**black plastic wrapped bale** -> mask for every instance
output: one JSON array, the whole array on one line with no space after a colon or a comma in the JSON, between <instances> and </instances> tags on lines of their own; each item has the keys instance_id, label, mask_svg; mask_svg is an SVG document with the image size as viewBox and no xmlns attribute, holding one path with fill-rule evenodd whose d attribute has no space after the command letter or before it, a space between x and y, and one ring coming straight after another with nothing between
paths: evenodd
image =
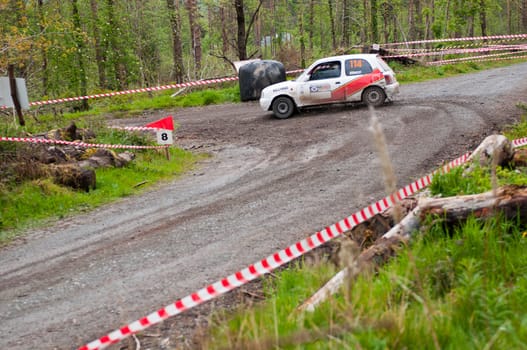
<instances>
[{"instance_id":1,"label":"black plastic wrapped bale","mask_svg":"<svg viewBox=\"0 0 527 350\"><path fill-rule=\"evenodd\" d=\"M285 69L282 63L274 60L262 60L259 61L248 63L239 68L239 81L241 101L258 100L260 96L262 89L272 84L284 81L286 80L286 76Z\"/></svg>"}]
</instances>

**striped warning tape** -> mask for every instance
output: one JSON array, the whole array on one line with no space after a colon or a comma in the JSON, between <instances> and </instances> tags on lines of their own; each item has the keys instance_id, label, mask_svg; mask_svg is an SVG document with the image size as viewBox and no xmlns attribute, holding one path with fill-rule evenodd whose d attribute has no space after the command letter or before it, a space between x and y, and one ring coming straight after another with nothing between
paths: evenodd
<instances>
[{"instance_id":1,"label":"striped warning tape","mask_svg":"<svg viewBox=\"0 0 527 350\"><path fill-rule=\"evenodd\" d=\"M387 197L308 237L252 265L170 304L142 318L120 328L102 337L79 348L79 350L98 350L119 342L129 336L161 322L170 317L174 316L245 284L283 265L325 243L389 208L399 201L421 190L430 184L434 176L439 170L429 175L425 176ZM443 172L447 172L456 167L466 162L471 153L467 153L440 168Z\"/></svg>"},{"instance_id":2,"label":"striped warning tape","mask_svg":"<svg viewBox=\"0 0 527 350\"><path fill-rule=\"evenodd\" d=\"M522 39L527 39L527 34L514 34L512 35L503 35L487 36L471 37L455 38L433 39L427 40L409 41L405 42L389 43L383 44L383 46L391 46L406 45L421 44L434 43L451 42L474 41L481 41L503 39L513 40Z\"/></svg>"},{"instance_id":3,"label":"striped warning tape","mask_svg":"<svg viewBox=\"0 0 527 350\"><path fill-rule=\"evenodd\" d=\"M484 62L484 61L500 61L500 60L512 60L513 59L527 58L527 55L515 55L515 56L508 56L509 55L513 54L513 53L502 53L503 54L483 55L483 56L463 57L463 58L449 59L449 60L440 60L440 61L427 62L426 65L429 65L429 66L446 65L446 64L458 63L458 62ZM518 54L518 53L527 53L527 51L522 51L522 52L514 52L514 54ZM508 57L500 57L500 56L508 56Z\"/></svg>"},{"instance_id":4,"label":"striped warning tape","mask_svg":"<svg viewBox=\"0 0 527 350\"><path fill-rule=\"evenodd\" d=\"M228 77L209 79L189 82L165 85L161 86L127 90L82 96L55 99L32 102L28 103L30 107L47 105L67 102L71 102L98 98L109 97L139 93L161 91L171 89L187 87L202 86L231 81L237 81L238 77L232 76L234 77ZM300 70L294 70L286 72L287 75L303 72L301 68ZM0 109L4 109L9 108L3 104Z\"/></svg>"},{"instance_id":5,"label":"striped warning tape","mask_svg":"<svg viewBox=\"0 0 527 350\"><path fill-rule=\"evenodd\" d=\"M39 138L28 138L10 137L6 137L0 136L0 141L11 142L31 143L44 144L53 144L70 145L85 148L98 148L121 149L160 149L168 147L167 145L155 146L146 146L130 145L108 144L96 144L80 142L76 142L60 140L47 139Z\"/></svg>"},{"instance_id":6,"label":"striped warning tape","mask_svg":"<svg viewBox=\"0 0 527 350\"><path fill-rule=\"evenodd\" d=\"M154 131L162 129L160 128L153 127L139 126L129 126L125 127L117 126L110 126L110 128L114 129L132 131Z\"/></svg>"},{"instance_id":7,"label":"striped warning tape","mask_svg":"<svg viewBox=\"0 0 527 350\"><path fill-rule=\"evenodd\" d=\"M414 47L390 48L389 51L394 52L402 52L415 53L420 52L441 51L451 49L461 49L475 47L480 47L484 44L486 47L493 46L516 46L514 45L506 45L502 43L512 41L510 38L506 40L499 40L485 41L485 43L478 42L463 44L465 45L442 45L438 47L428 48L424 47L420 48Z\"/></svg>"},{"instance_id":8,"label":"striped warning tape","mask_svg":"<svg viewBox=\"0 0 527 350\"><path fill-rule=\"evenodd\" d=\"M113 92L83 96L64 98L33 102L28 105L33 106L39 106L59 103L76 101L99 98L104 97L108 97L131 94L148 92L161 91L169 89L188 87L201 86L220 83L230 81L235 81L239 79L236 77L224 77L226 78L221 78L204 80L173 84L165 85L161 86L144 88Z\"/></svg>"},{"instance_id":9,"label":"striped warning tape","mask_svg":"<svg viewBox=\"0 0 527 350\"><path fill-rule=\"evenodd\" d=\"M486 47L474 49L452 49L437 51L436 50L427 52L415 53L404 54L390 55L383 55L382 58L389 58L412 57L423 57L427 56L450 55L455 55L475 53L486 52L498 51L521 50L527 50L527 45L514 45L505 47L499 46Z\"/></svg>"},{"instance_id":10,"label":"striped warning tape","mask_svg":"<svg viewBox=\"0 0 527 350\"><path fill-rule=\"evenodd\" d=\"M512 143L513 147L517 148L519 147L526 146L527 144L527 137L524 138L516 139L512 141Z\"/></svg>"}]
</instances>

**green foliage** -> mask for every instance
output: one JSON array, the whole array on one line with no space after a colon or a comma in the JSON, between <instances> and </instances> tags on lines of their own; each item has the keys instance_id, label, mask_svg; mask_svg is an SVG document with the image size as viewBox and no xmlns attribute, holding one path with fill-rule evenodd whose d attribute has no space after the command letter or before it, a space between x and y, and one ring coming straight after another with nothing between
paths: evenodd
<instances>
[{"instance_id":1,"label":"green foliage","mask_svg":"<svg viewBox=\"0 0 527 350\"><path fill-rule=\"evenodd\" d=\"M297 264L264 281L265 301L255 307L243 308L231 315L221 314L214 317L208 337L202 341L207 349L230 348L331 349L349 348L378 349L495 349L510 348L527 349L527 281L524 277L527 272L527 235L519 219L505 220L498 214L485 220L471 217L461 226L448 227L442 223L441 218L430 217L423 226L427 228L392 260L373 274L362 274L350 284L343 286L337 295L317 307L314 312L300 312L295 308L334 275L333 267L327 264L304 268ZM430 188L433 195L449 196L484 192L491 188L491 170L475 166L472 172L464 174L464 167L453 168L449 173L435 174ZM527 186L526 172L499 166L495 172L499 185L512 184ZM524 121L511 129L517 134L526 129Z\"/></svg>"},{"instance_id":2,"label":"green foliage","mask_svg":"<svg viewBox=\"0 0 527 350\"><path fill-rule=\"evenodd\" d=\"M484 221L471 218L461 227L446 231L440 223L433 225L428 232L376 273L362 275L352 283L344 286L337 296L318 306L314 312L300 312L294 309L327 280L334 271L326 264L310 268L292 268L284 271L275 278L266 279L268 298L264 303L249 310L245 309L231 316L217 315L205 344L208 349L227 348L335 349L339 348L392 349L437 349L527 348L527 332L524 327L527 319L527 284L524 277L527 272L527 257L524 253L527 243L516 223L497 217Z\"/></svg>"},{"instance_id":3,"label":"green foliage","mask_svg":"<svg viewBox=\"0 0 527 350\"><path fill-rule=\"evenodd\" d=\"M390 67L396 72L397 80L401 83L409 83L425 81L440 78L454 76L461 74L472 73L482 70L509 65L516 62L518 63L523 60L519 59L517 60L505 61L473 62L459 63L440 66L422 66L417 64L415 65L408 66L395 62L390 62Z\"/></svg>"},{"instance_id":4,"label":"green foliage","mask_svg":"<svg viewBox=\"0 0 527 350\"><path fill-rule=\"evenodd\" d=\"M464 195L480 193L490 190L492 188L491 173L490 169L474 166L471 172L466 172L464 167L457 167L446 173L441 173L435 174L429 187L432 195L440 195L444 197L460 195ZM527 185L527 176L525 172L520 171L506 167L497 167L496 172L496 176L498 185L503 185L507 184L514 185L523 186Z\"/></svg>"},{"instance_id":5,"label":"green foliage","mask_svg":"<svg viewBox=\"0 0 527 350\"><path fill-rule=\"evenodd\" d=\"M111 102L99 108L98 113L113 112L142 112L146 110L165 109L177 107L191 107L208 105L212 104L229 103L236 103L240 102L239 85L234 86L214 89L208 89L193 91L179 96L171 97L172 92L167 92L151 96L139 95L123 97L112 97Z\"/></svg>"},{"instance_id":6,"label":"green foliage","mask_svg":"<svg viewBox=\"0 0 527 350\"><path fill-rule=\"evenodd\" d=\"M507 137L512 140L526 137L527 133L527 105L523 104L518 104L519 108L524 111L524 113L522 117L520 122L514 125L510 126L505 129L504 134Z\"/></svg>"},{"instance_id":7,"label":"green foliage","mask_svg":"<svg viewBox=\"0 0 527 350\"><path fill-rule=\"evenodd\" d=\"M236 50L230 46L237 40L237 22L232 3L207 0L198 2L196 18L200 27L200 42L192 43L188 9L182 4L169 12L166 1L78 1L68 2L46 1L18 1L0 0L0 73L4 73L8 64L15 64L19 76L26 77L31 100L80 95L83 90L123 90L129 88L161 85L174 81L174 60L181 61L184 66L177 79L195 80L196 78L230 75L233 69L228 62L238 59ZM524 33L526 29L523 20L526 10L521 1L490 0L414 2L397 1L349 2L337 1L279 2L272 6L253 0L246 0L243 7L247 33L246 50L249 55L270 59L282 58L288 69L301 66L303 62L341 52L350 52L359 46L377 43L473 36ZM180 57L174 57L172 38L173 31L183 44ZM200 45L202 56L199 63L193 55L193 44ZM172 28L169 16L177 16L180 27Z\"/></svg>"},{"instance_id":8,"label":"green foliage","mask_svg":"<svg viewBox=\"0 0 527 350\"><path fill-rule=\"evenodd\" d=\"M488 170L477 167L471 172L464 174L464 167L457 167L446 173L434 175L429 188L432 195L441 195L445 197L459 195L466 195L484 192L491 189L491 184L490 175Z\"/></svg>"}]
</instances>

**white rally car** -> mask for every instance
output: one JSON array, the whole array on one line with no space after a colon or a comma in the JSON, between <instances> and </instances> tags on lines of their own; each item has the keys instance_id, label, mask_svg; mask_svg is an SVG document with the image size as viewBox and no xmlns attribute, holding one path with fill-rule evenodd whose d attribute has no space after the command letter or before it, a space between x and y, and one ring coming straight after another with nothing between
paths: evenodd
<instances>
[{"instance_id":1,"label":"white rally car","mask_svg":"<svg viewBox=\"0 0 527 350\"><path fill-rule=\"evenodd\" d=\"M261 107L266 111L272 111L275 116L282 119L290 117L297 109L309 106L337 103L362 102L375 107L382 105L387 100L391 100L399 91L399 84L392 69L388 65L378 54L354 54L323 58L315 62L302 73L296 80L286 81L271 85L262 90L259 102Z\"/></svg>"}]
</instances>

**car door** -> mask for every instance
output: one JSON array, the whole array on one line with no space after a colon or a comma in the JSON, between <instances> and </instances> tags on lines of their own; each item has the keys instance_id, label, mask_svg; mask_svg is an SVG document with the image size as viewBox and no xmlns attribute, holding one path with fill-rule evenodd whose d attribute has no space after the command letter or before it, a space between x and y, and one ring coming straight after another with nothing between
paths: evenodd
<instances>
[{"instance_id":1,"label":"car door","mask_svg":"<svg viewBox=\"0 0 527 350\"><path fill-rule=\"evenodd\" d=\"M345 96L345 100L349 102L360 101L363 90L372 84L384 78L379 69L373 69L371 64L366 59L360 58L350 58L345 60L344 65L345 69L345 82L343 88Z\"/></svg>"},{"instance_id":2,"label":"car door","mask_svg":"<svg viewBox=\"0 0 527 350\"><path fill-rule=\"evenodd\" d=\"M308 74L309 78L304 82L300 88L301 92L300 99L302 105L313 105L345 101L345 93L336 93L342 85L342 62L338 60L321 63L312 68Z\"/></svg>"}]
</instances>

